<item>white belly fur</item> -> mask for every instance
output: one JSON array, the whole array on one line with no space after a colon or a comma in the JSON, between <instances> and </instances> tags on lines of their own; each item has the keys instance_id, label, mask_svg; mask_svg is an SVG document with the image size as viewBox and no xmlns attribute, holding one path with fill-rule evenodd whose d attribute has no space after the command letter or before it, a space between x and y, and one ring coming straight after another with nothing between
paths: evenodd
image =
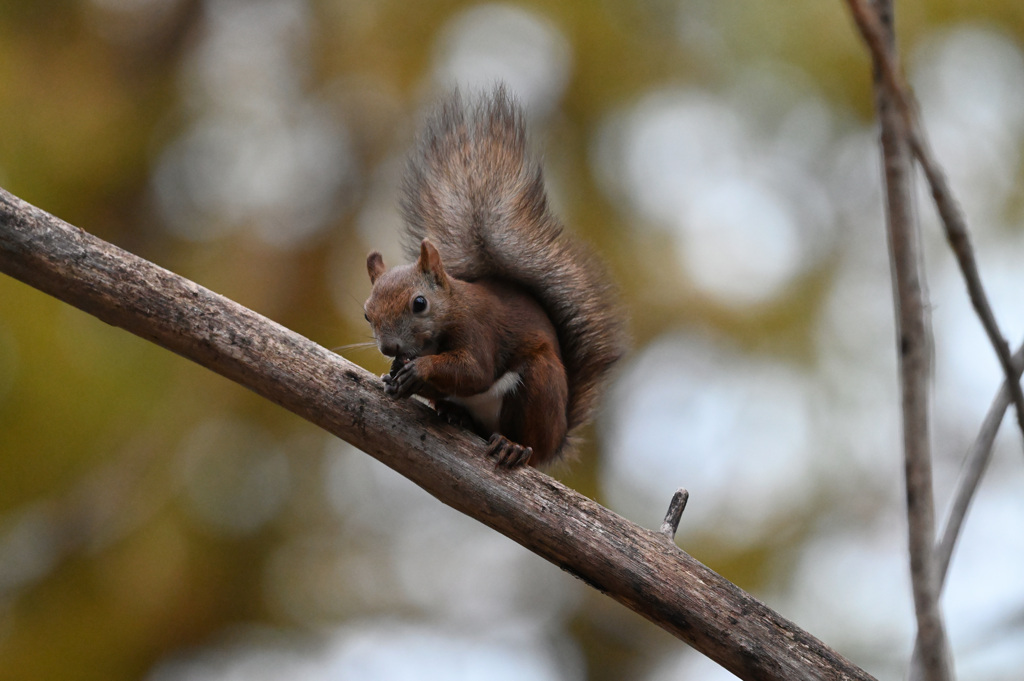
<instances>
[{"instance_id":1,"label":"white belly fur","mask_svg":"<svg viewBox=\"0 0 1024 681\"><path fill-rule=\"evenodd\" d=\"M500 414L503 402L505 396L514 392L520 384L521 378L519 374L510 371L501 376L487 391L466 397L450 396L448 400L463 407L468 410L475 420L489 432L497 432L500 418Z\"/></svg>"}]
</instances>

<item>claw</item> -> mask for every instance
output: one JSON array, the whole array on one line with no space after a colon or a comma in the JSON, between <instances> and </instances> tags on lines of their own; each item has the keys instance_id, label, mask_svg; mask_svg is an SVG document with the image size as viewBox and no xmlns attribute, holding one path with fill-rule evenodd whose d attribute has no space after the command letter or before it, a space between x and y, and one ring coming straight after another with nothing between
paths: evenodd
<instances>
[{"instance_id":1,"label":"claw","mask_svg":"<svg viewBox=\"0 0 1024 681\"><path fill-rule=\"evenodd\" d=\"M533 452L532 447L525 447L512 441L498 433L493 433L488 441L487 456L497 458L496 466L510 469L519 467L527 464Z\"/></svg>"},{"instance_id":2,"label":"claw","mask_svg":"<svg viewBox=\"0 0 1024 681\"><path fill-rule=\"evenodd\" d=\"M385 380L385 393L396 398L404 398L412 395L422 386L424 382L419 376L416 370L416 365L415 361L408 361L396 372L391 377L390 381Z\"/></svg>"}]
</instances>

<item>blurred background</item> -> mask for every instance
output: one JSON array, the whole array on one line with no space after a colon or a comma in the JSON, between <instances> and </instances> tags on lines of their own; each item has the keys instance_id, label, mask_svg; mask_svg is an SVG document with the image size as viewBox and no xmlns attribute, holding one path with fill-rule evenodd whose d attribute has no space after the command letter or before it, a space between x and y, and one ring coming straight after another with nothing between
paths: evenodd
<instances>
[{"instance_id":1,"label":"blurred background","mask_svg":"<svg viewBox=\"0 0 1024 681\"><path fill-rule=\"evenodd\" d=\"M868 62L842 1L624 0L500 3L385 0L7 0L0 4L0 186L78 226L189 278L332 348L370 339L360 308L369 290L363 259L371 248L398 262L397 181L424 106L455 83L472 91L504 78L528 109L533 144L543 158L552 201L568 225L606 257L630 307L634 341L577 465L552 474L639 524L656 529L677 486L692 493L677 540L687 551L881 678L902 678L914 636L904 520L893 319ZM365 455L227 380L0 275L0 678L44 680L424 679L709 680L732 677L657 628L504 538L447 508ZM899 39L934 145L966 212L996 314L1014 345L1024 333L1024 5L1018 0L897 2ZM953 561L943 600L960 679L1019 679L1024 662L1024 468L1020 435L1007 423ZM936 340L934 394L937 508L942 517L962 459L1000 382L1000 375L923 190L919 198ZM372 347L340 352L378 374L388 366Z\"/></svg>"}]
</instances>

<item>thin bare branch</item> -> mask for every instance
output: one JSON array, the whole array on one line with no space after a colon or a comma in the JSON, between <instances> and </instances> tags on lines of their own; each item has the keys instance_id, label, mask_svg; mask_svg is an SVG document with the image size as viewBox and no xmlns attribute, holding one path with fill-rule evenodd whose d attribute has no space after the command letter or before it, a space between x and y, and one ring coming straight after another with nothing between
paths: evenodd
<instances>
[{"instance_id":1,"label":"thin bare branch","mask_svg":"<svg viewBox=\"0 0 1024 681\"><path fill-rule=\"evenodd\" d=\"M979 433L966 456L953 496L941 536L936 546L937 573L941 592L953 552L969 507L977 488L990 460L995 438L1006 411L1011 402L1009 386L1017 382L1024 368L1024 347L1020 347L1012 357L1014 381L1004 382L988 411L981 427Z\"/></svg>"},{"instance_id":2,"label":"thin bare branch","mask_svg":"<svg viewBox=\"0 0 1024 681\"><path fill-rule=\"evenodd\" d=\"M1008 383L1004 382L988 411L977 436L966 456L956 486L941 536L935 548L938 589L941 596L952 555L970 505L990 460L996 435L1011 401ZM1014 372L1018 379L1024 367L1024 346L1013 355ZM920 650L916 643L912 658L912 670L921 669ZM918 680L919 676L912 676L911 681Z\"/></svg>"},{"instance_id":3,"label":"thin bare branch","mask_svg":"<svg viewBox=\"0 0 1024 681\"><path fill-rule=\"evenodd\" d=\"M449 505L500 532L654 622L743 679L778 680L845 679L867 681L873 678L819 641L674 546L659 533L639 527L534 469L500 470L483 455L484 441L444 422L423 404L385 397L381 380L311 341L215 293L73 227L0 189L0 271L196 362L256 392L365 451Z\"/></svg>"},{"instance_id":4,"label":"thin bare branch","mask_svg":"<svg viewBox=\"0 0 1024 681\"><path fill-rule=\"evenodd\" d=\"M998 325L982 283L965 218L942 169L936 160L920 120L919 109L911 90L899 70L892 52L886 48L886 32L878 13L868 6L867 0L847 0L856 23L875 63L876 69L891 92L893 103L902 119L910 146L925 175L948 241L963 275L971 302L994 349L1008 383L1020 430L1024 436L1024 394L1019 379L1015 379L1009 346Z\"/></svg>"},{"instance_id":5,"label":"thin bare branch","mask_svg":"<svg viewBox=\"0 0 1024 681\"><path fill-rule=\"evenodd\" d=\"M908 543L913 592L918 631L916 648L922 653L914 661L910 674L921 673L926 681L946 681L953 679L944 625L938 601L939 594L934 551L935 521L931 461L930 406L931 350L932 339L925 292L919 232L913 208L913 172L907 118L901 113L897 93L884 76L887 66L895 63L895 46L891 0L876 0L877 13L871 9L879 30L873 36L879 56L875 58L875 101L880 124L886 194L886 215L897 322L908 524ZM850 0L852 9L859 10L858 26L866 12L862 4Z\"/></svg>"}]
</instances>

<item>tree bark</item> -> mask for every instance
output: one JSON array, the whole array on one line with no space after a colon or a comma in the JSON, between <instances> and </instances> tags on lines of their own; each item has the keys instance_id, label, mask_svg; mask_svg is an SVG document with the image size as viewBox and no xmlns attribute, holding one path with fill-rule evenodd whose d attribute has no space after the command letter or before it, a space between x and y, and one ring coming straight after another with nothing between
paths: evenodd
<instances>
[{"instance_id":1,"label":"tree bark","mask_svg":"<svg viewBox=\"0 0 1024 681\"><path fill-rule=\"evenodd\" d=\"M252 390L365 451L450 506L481 521L654 622L743 679L789 681L797 679L872 679L868 674L684 552L663 535L634 524L534 469L499 470L483 456L484 441L441 421L428 408L410 400L396 401L384 396L382 383L374 376L307 339L203 287L103 241L36 208L0 189L0 271L200 364Z\"/></svg>"}]
</instances>

